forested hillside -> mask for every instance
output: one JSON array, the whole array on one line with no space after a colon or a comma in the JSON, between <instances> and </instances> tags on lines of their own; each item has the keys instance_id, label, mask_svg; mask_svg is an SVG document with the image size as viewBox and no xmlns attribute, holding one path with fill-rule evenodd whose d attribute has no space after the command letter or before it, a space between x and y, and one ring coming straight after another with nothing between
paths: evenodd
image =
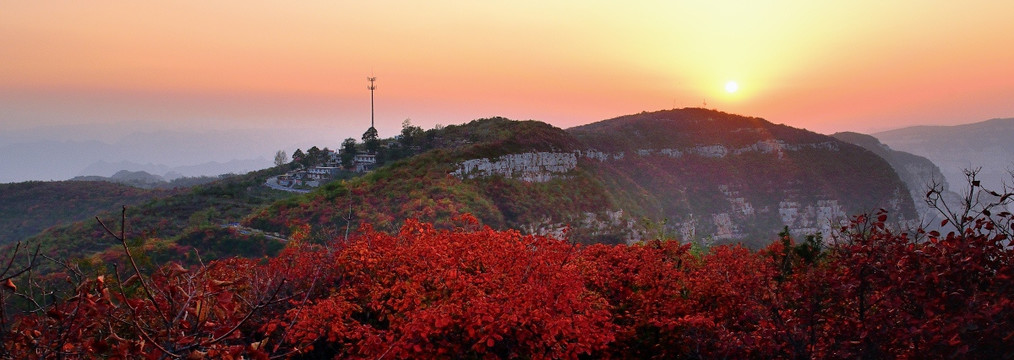
<instances>
[{"instance_id":1,"label":"forested hillside","mask_svg":"<svg viewBox=\"0 0 1014 360\"><path fill-rule=\"evenodd\" d=\"M513 228L536 234L568 234L573 241L588 243L617 243L635 241L647 235L664 234L689 241L740 242L762 247L758 239L787 227L799 234L834 231L850 214L884 208L907 220L915 218L914 206L906 188L887 162L864 149L826 136L758 119L695 108L626 116L564 131L543 123L496 118L479 120L433 132L430 151L387 165L362 178L334 184L302 198L276 203L245 220L247 225L269 231L290 232L294 223L305 225L321 240L342 229L353 219L351 227L363 222L391 232L407 219L414 218L444 226L456 213L472 213L483 223L499 229Z\"/></svg>"},{"instance_id":2,"label":"forested hillside","mask_svg":"<svg viewBox=\"0 0 1014 360\"><path fill-rule=\"evenodd\" d=\"M157 197L170 195L171 192L146 190L124 185L98 181L59 181L57 182L28 182L8 184L0 184L0 245L12 243L38 233L49 227L87 219L101 212L114 211L123 205L134 205Z\"/></svg>"},{"instance_id":3,"label":"forested hillside","mask_svg":"<svg viewBox=\"0 0 1014 360\"><path fill-rule=\"evenodd\" d=\"M121 217L121 208L126 207L126 236L133 246L145 249L154 259L182 259L194 256L188 250L198 248L206 258L238 255L259 256L277 251L282 245L276 240L268 240L263 235L242 233L226 225L239 221L258 208L278 200L295 196L295 194L270 189L262 185L267 177L283 172L279 167L224 179L145 201L129 202L130 198L118 198L115 191L107 192L109 206L82 214L83 219L49 228L24 240L22 246L26 248L40 247L42 254L54 259L75 261L83 259L88 263L102 264L119 256L108 253L109 249L116 249L117 243L105 233L95 218L99 218L108 224L118 224ZM94 185L88 191L127 189L127 193L152 193L147 191L106 182L76 182L65 182L74 186ZM61 265L44 261L39 267L50 270L58 269ZM10 252L15 244L0 246L0 253ZM60 200L54 199L52 206L58 208Z\"/></svg>"},{"instance_id":4,"label":"forested hillside","mask_svg":"<svg viewBox=\"0 0 1014 360\"><path fill-rule=\"evenodd\" d=\"M652 219L666 219L666 230L682 238L708 238L720 241L740 241L748 243L786 226L796 234L828 233L844 222L849 214L873 211L880 208L891 210L899 219L914 219L914 206L903 183L887 162L863 149L827 136L755 118L696 108L630 115L569 129L587 147L585 165L610 185L610 189L616 198L625 200L624 211Z\"/></svg>"}]
</instances>

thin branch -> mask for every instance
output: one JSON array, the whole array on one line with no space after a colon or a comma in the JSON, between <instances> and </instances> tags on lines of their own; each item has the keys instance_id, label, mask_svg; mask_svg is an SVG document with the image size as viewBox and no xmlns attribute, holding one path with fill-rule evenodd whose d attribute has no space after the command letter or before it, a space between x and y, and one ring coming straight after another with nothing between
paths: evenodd
<instances>
[{"instance_id":1,"label":"thin branch","mask_svg":"<svg viewBox=\"0 0 1014 360\"><path fill-rule=\"evenodd\" d=\"M201 344L201 346L207 346L219 342L228 337L252 317L254 313L270 304L277 295L286 281L284 277L266 302L260 302L246 314L242 320L225 333L212 340Z\"/></svg>"},{"instance_id":2,"label":"thin branch","mask_svg":"<svg viewBox=\"0 0 1014 360\"><path fill-rule=\"evenodd\" d=\"M57 341L57 346L49 347L52 349L57 349L58 352L65 354L67 352L62 352L63 345L67 343L71 334L71 330L76 323L73 319L76 318L81 306L81 299L75 302L73 311L67 317L72 321L60 321L60 328L58 331L61 335ZM55 301L53 307L56 311L57 305ZM80 295L80 288L78 291L78 295Z\"/></svg>"},{"instance_id":3,"label":"thin branch","mask_svg":"<svg viewBox=\"0 0 1014 360\"><path fill-rule=\"evenodd\" d=\"M185 321L188 313L187 309L194 299L196 297L195 292L196 287L193 283L193 278L199 274L195 274L192 276L188 277L187 281L190 289L186 293L186 300L179 306L179 310L176 315L172 320L172 324L178 324L181 320ZM199 329L202 325L199 321L196 325ZM199 311L198 316L199 318Z\"/></svg>"},{"instance_id":4,"label":"thin branch","mask_svg":"<svg viewBox=\"0 0 1014 360\"><path fill-rule=\"evenodd\" d=\"M125 218L126 206L123 206L121 213L121 227L120 236L116 236L97 216L95 218L104 230L118 240L122 246L134 271L137 276L148 299L152 304L155 310L163 320L166 330L169 330L170 324L168 317L162 312L152 294L142 274L137 266L135 261L126 243L124 235L125 227Z\"/></svg>"},{"instance_id":5,"label":"thin branch","mask_svg":"<svg viewBox=\"0 0 1014 360\"><path fill-rule=\"evenodd\" d=\"M67 262L56 259L43 254L42 257L43 259L48 260L60 266L77 277L78 279L82 279L85 275L79 269L72 266Z\"/></svg>"},{"instance_id":6,"label":"thin branch","mask_svg":"<svg viewBox=\"0 0 1014 360\"><path fill-rule=\"evenodd\" d=\"M348 241L350 226L352 218L352 205L350 202L349 207L349 214L347 218L345 219L346 221L346 229L344 239L347 244Z\"/></svg>"},{"instance_id":7,"label":"thin branch","mask_svg":"<svg viewBox=\"0 0 1014 360\"><path fill-rule=\"evenodd\" d=\"M202 269L205 268L206 268L206 266L201 257L197 248L195 247L194 246L193 250L195 254Z\"/></svg>"},{"instance_id":8,"label":"thin branch","mask_svg":"<svg viewBox=\"0 0 1014 360\"><path fill-rule=\"evenodd\" d=\"M29 259L29 264L20 270L13 274L0 279L0 281L5 281L16 277L29 271L33 269L40 250L40 245L36 245L36 249ZM11 262L13 262L15 256L12 255ZM9 270L5 270L4 273L5 273ZM11 267L9 263L8 268Z\"/></svg>"},{"instance_id":9,"label":"thin branch","mask_svg":"<svg viewBox=\"0 0 1014 360\"><path fill-rule=\"evenodd\" d=\"M12 266L15 259L16 259L17 255L20 250L21 246L21 241L18 241L9 261L4 270L1 274L5 274L9 271Z\"/></svg>"},{"instance_id":10,"label":"thin branch","mask_svg":"<svg viewBox=\"0 0 1014 360\"><path fill-rule=\"evenodd\" d=\"M130 310L132 319L129 323L136 329L142 338L144 340L154 346L164 354L174 358L183 358L181 356L171 352L153 340L141 326L140 326L136 309L130 304L125 293L120 276L114 263L114 270L120 294L124 300L126 307Z\"/></svg>"}]
</instances>

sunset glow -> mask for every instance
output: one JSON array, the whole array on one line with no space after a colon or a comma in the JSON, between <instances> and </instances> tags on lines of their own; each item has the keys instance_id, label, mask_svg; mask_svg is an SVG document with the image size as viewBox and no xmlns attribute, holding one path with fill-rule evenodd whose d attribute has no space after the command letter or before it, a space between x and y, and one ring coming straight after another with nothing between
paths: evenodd
<instances>
[{"instance_id":1,"label":"sunset glow","mask_svg":"<svg viewBox=\"0 0 1014 360\"><path fill-rule=\"evenodd\" d=\"M377 128L384 137L394 135L406 117L425 127L491 116L541 120L564 128L640 111L700 105L707 98L709 107L823 132L880 130L915 124L953 124L1014 115L1014 48L1011 44L1013 3L985 1L936 3L863 1L834 3L800 1L758 2L646 2L624 3L546 2L351 2L254 3L235 1L156 4L116 1L77 3L36 1L8 3L0 14L0 109L4 129L114 121L168 123L174 126L271 127L283 122L345 136L356 135L369 115L365 76L377 76ZM750 88L726 84L729 78Z\"/></svg>"},{"instance_id":2,"label":"sunset glow","mask_svg":"<svg viewBox=\"0 0 1014 360\"><path fill-rule=\"evenodd\" d=\"M736 93L739 88L739 86L737 82L733 81L730 81L725 84L725 88L726 92L730 93Z\"/></svg>"}]
</instances>

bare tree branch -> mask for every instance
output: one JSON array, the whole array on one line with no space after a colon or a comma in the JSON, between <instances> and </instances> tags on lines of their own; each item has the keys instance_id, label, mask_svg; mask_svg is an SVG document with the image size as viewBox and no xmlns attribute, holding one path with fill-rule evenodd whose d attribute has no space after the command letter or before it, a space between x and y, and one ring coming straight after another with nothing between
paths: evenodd
<instances>
[{"instance_id":1,"label":"bare tree branch","mask_svg":"<svg viewBox=\"0 0 1014 360\"><path fill-rule=\"evenodd\" d=\"M148 299L163 320L166 329L168 332L170 326L170 322L167 316L159 308L157 303L150 289L138 267L133 257L125 240L125 218L126 206L123 206L121 212L121 226L120 235L118 236L96 216L96 219L103 229L119 241L122 246L131 265Z\"/></svg>"}]
</instances>

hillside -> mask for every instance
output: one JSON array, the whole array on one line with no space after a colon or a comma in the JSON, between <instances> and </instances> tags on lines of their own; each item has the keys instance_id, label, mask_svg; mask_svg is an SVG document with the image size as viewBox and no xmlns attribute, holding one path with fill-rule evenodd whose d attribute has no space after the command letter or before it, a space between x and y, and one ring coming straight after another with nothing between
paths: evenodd
<instances>
[{"instance_id":1,"label":"hillside","mask_svg":"<svg viewBox=\"0 0 1014 360\"><path fill-rule=\"evenodd\" d=\"M885 208L904 218L915 218L914 206L903 183L884 160L863 149L826 136L757 119L702 109L681 109L621 117L567 130L532 121L518 122L500 118L477 120L461 126L450 126L434 134L434 150L383 167L362 178L331 185L301 198L273 204L246 220L248 225L265 230L287 232L307 224L314 236L326 238L328 234L341 233L350 214L354 225L364 222L391 232L408 217L446 225L455 214L469 212L494 228L516 228L532 233L559 235L566 232L573 241L617 243L658 235L760 245L786 225L800 233L826 232L853 214Z\"/></svg>"},{"instance_id":2,"label":"hillside","mask_svg":"<svg viewBox=\"0 0 1014 360\"><path fill-rule=\"evenodd\" d=\"M1013 167L1014 151L1014 118L996 119L970 124L951 126L917 126L876 133L872 135L893 149L907 152L925 157L938 165L950 184L956 186L966 183L962 170L982 167L979 178L985 186L997 188L1005 181L1010 182L1011 178L1007 170Z\"/></svg>"},{"instance_id":3,"label":"hillside","mask_svg":"<svg viewBox=\"0 0 1014 360\"><path fill-rule=\"evenodd\" d=\"M568 172L567 177L544 178L539 181L526 181L500 176L466 179L471 175L460 173L460 165L491 158L507 160L529 156L523 154L573 154L580 144L561 129L537 121L513 121L501 118L475 120L465 125L449 126L433 133L425 153L391 163L360 178L330 183L307 195L276 203L259 211L246 221L247 225L263 230L289 233L302 224L309 225L311 238L320 241L343 232L348 223L346 219L351 215L353 231L360 223L367 223L381 230L395 231L405 219L414 218L443 225L448 225L457 214L473 213L484 223L497 228L527 228L530 232L532 224L544 224L549 219L581 220L584 213L608 208L612 203L607 192L593 175L579 169ZM547 155L542 161L556 161L555 155Z\"/></svg>"},{"instance_id":4,"label":"hillside","mask_svg":"<svg viewBox=\"0 0 1014 360\"><path fill-rule=\"evenodd\" d=\"M145 190L125 185L96 181L57 181L55 182L29 182L6 184L0 184L0 245L16 242L52 226L88 219L98 213L116 210L122 205L132 205L170 194L168 192Z\"/></svg>"},{"instance_id":5,"label":"hillside","mask_svg":"<svg viewBox=\"0 0 1014 360\"><path fill-rule=\"evenodd\" d=\"M145 171L137 171L121 170L109 177L99 176L94 175L88 176L80 176L69 179L71 181L103 181L116 183L146 189L169 189L190 187L208 183L234 174L229 174L217 176L183 177L178 177L168 180L162 176L152 174Z\"/></svg>"},{"instance_id":6,"label":"hillside","mask_svg":"<svg viewBox=\"0 0 1014 360\"><path fill-rule=\"evenodd\" d=\"M870 135L851 132L843 132L830 135L842 141L860 146L876 154L888 162L908 188L917 210L926 223L932 225L938 222L937 210L929 208L926 202L926 192L934 185L942 187L947 195L948 203L958 203L958 195L951 190L946 178L938 167L927 158L902 151L894 150ZM959 182L958 186L964 185Z\"/></svg>"},{"instance_id":7,"label":"hillside","mask_svg":"<svg viewBox=\"0 0 1014 360\"><path fill-rule=\"evenodd\" d=\"M178 191L170 195L144 201L129 203L121 197L109 197L109 207L83 212L81 220L51 227L26 239L27 245L41 245L41 253L55 259L68 260L97 257L105 260L119 256L118 243L106 234L95 220L96 215L115 230L119 228L121 206L126 205L126 236L132 245L145 247L147 255L156 259L168 257L179 260L190 256L189 250L196 248L204 259L238 255L257 256L273 253L283 246L276 240L271 240L261 234L249 234L225 225L238 222L256 209L279 200L294 197L294 193L272 190L262 185L268 177L283 173L284 169L276 167L228 178ZM76 182L63 182L75 186L90 185L98 187L124 188L124 186L106 182ZM10 253L10 244L0 247L0 253ZM50 269L56 264L43 263L43 270Z\"/></svg>"},{"instance_id":8,"label":"hillside","mask_svg":"<svg viewBox=\"0 0 1014 360\"><path fill-rule=\"evenodd\" d=\"M785 225L797 233L828 232L835 229L841 220L855 214L883 208L910 220L914 214L914 206L903 183L884 160L856 146L819 134L754 118L695 108L624 116L567 130L586 145L586 165L605 179L612 179L609 190L618 198L627 200L621 209L633 215L655 219L666 219L665 230L682 238L690 238L753 242L762 241Z\"/></svg>"}]
</instances>

